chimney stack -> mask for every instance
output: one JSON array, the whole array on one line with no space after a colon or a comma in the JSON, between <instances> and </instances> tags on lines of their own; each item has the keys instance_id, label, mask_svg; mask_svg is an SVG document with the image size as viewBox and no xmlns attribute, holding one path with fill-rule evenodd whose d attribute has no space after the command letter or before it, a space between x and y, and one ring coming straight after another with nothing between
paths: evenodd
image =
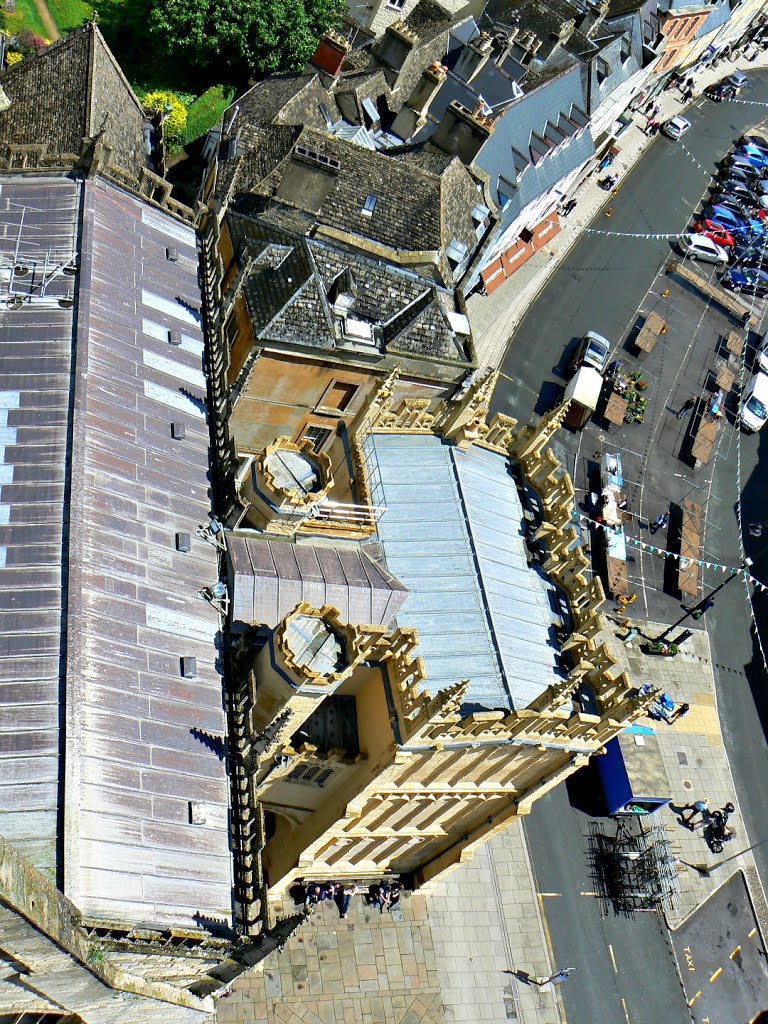
<instances>
[{"instance_id":1,"label":"chimney stack","mask_svg":"<svg viewBox=\"0 0 768 1024\"><path fill-rule=\"evenodd\" d=\"M465 45L454 68L454 73L469 85L485 65L493 49L493 39L489 34L482 32L479 37L471 41Z\"/></svg>"},{"instance_id":2,"label":"chimney stack","mask_svg":"<svg viewBox=\"0 0 768 1024\"><path fill-rule=\"evenodd\" d=\"M445 113L437 130L430 140L437 147L447 153L457 156L467 165L471 164L477 154L494 130L493 119L482 114L482 103L478 102L472 112L457 101L452 101Z\"/></svg>"},{"instance_id":3,"label":"chimney stack","mask_svg":"<svg viewBox=\"0 0 768 1024\"><path fill-rule=\"evenodd\" d=\"M392 132L396 135L405 140L411 139L426 122L426 115L435 96L447 76L447 69L439 63L433 63L430 68L425 69L413 92L407 102L398 113L392 126Z\"/></svg>"},{"instance_id":4,"label":"chimney stack","mask_svg":"<svg viewBox=\"0 0 768 1024\"><path fill-rule=\"evenodd\" d=\"M378 38L374 44L373 51L379 61L395 71L399 71L412 50L419 42L419 37L402 21L396 21L388 26L383 35Z\"/></svg>"},{"instance_id":5,"label":"chimney stack","mask_svg":"<svg viewBox=\"0 0 768 1024\"><path fill-rule=\"evenodd\" d=\"M321 37L314 55L311 59L311 63L320 70L336 78L340 72L341 68L350 48L350 42L332 30L328 30Z\"/></svg>"}]
</instances>

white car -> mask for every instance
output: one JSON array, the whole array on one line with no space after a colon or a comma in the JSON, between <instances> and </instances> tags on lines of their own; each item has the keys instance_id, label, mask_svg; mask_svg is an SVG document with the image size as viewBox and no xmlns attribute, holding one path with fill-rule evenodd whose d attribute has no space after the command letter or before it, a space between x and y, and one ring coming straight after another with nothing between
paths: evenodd
<instances>
[{"instance_id":1,"label":"white car","mask_svg":"<svg viewBox=\"0 0 768 1024\"><path fill-rule=\"evenodd\" d=\"M762 372L757 372L752 378L743 394L740 413L740 421L742 428L749 432L756 432L760 430L768 418L768 375Z\"/></svg>"},{"instance_id":2,"label":"white car","mask_svg":"<svg viewBox=\"0 0 768 1024\"><path fill-rule=\"evenodd\" d=\"M728 83L739 89L748 83L748 79L747 75L740 71L734 71L726 80Z\"/></svg>"},{"instance_id":3,"label":"white car","mask_svg":"<svg viewBox=\"0 0 768 1024\"><path fill-rule=\"evenodd\" d=\"M724 267L728 261L728 255L725 249L703 234L688 234L681 236L679 241L680 247L684 254L692 259L716 264Z\"/></svg>"},{"instance_id":4,"label":"white car","mask_svg":"<svg viewBox=\"0 0 768 1024\"><path fill-rule=\"evenodd\" d=\"M666 122L662 128L663 133L669 138L675 141L679 140L691 129L691 124L685 117L677 116Z\"/></svg>"},{"instance_id":5,"label":"white car","mask_svg":"<svg viewBox=\"0 0 768 1024\"><path fill-rule=\"evenodd\" d=\"M580 341L570 361L570 372L575 373L580 366L589 366L595 369L600 373L604 372L611 350L611 342L600 334L589 330Z\"/></svg>"}]
</instances>

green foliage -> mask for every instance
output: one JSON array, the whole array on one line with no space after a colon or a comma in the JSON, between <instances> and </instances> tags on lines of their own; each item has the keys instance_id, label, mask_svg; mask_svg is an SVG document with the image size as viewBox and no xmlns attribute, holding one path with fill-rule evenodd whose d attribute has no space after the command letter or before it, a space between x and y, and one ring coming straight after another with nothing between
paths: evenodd
<instances>
[{"instance_id":1,"label":"green foliage","mask_svg":"<svg viewBox=\"0 0 768 1024\"><path fill-rule=\"evenodd\" d=\"M234 88L218 85L210 88L199 97L189 104L187 111L187 123L183 135L184 144L190 143L203 136L216 124L220 121L226 108L230 105L234 94Z\"/></svg>"},{"instance_id":2,"label":"green foliage","mask_svg":"<svg viewBox=\"0 0 768 1024\"><path fill-rule=\"evenodd\" d=\"M227 4L212 0L149 0L148 27L160 47L168 54L172 53L203 67L223 63L264 73L300 70L315 51L318 36L327 28L337 25L346 7L344 0L228 0Z\"/></svg>"},{"instance_id":3,"label":"green foliage","mask_svg":"<svg viewBox=\"0 0 768 1024\"><path fill-rule=\"evenodd\" d=\"M5 12L2 16L4 30L11 35L17 35L26 28L41 37L45 37L45 29L34 4L33 0L17 0L16 7L13 12Z\"/></svg>"},{"instance_id":4,"label":"green foliage","mask_svg":"<svg viewBox=\"0 0 768 1024\"><path fill-rule=\"evenodd\" d=\"M144 94L142 100L145 109L151 112L164 114L163 128L165 139L170 149L181 143L187 123L187 109L176 94L167 90L158 90Z\"/></svg>"},{"instance_id":5,"label":"green foliage","mask_svg":"<svg viewBox=\"0 0 768 1024\"><path fill-rule=\"evenodd\" d=\"M88 963L94 966L102 966L105 962L105 953L101 948L91 945L89 948L86 959Z\"/></svg>"},{"instance_id":6,"label":"green foliage","mask_svg":"<svg viewBox=\"0 0 768 1024\"><path fill-rule=\"evenodd\" d=\"M67 33L93 17L93 7L83 0L46 0L48 9L63 35Z\"/></svg>"}]
</instances>

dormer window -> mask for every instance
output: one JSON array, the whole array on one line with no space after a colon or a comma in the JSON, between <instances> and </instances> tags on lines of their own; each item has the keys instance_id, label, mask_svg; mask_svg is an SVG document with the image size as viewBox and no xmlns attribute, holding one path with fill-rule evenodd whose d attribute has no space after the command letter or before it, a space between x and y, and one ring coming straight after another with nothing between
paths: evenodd
<instances>
[{"instance_id":1,"label":"dormer window","mask_svg":"<svg viewBox=\"0 0 768 1024\"><path fill-rule=\"evenodd\" d=\"M367 195L362 208L361 213L368 216L372 216L374 210L377 202L377 197L372 194Z\"/></svg>"},{"instance_id":2,"label":"dormer window","mask_svg":"<svg viewBox=\"0 0 768 1024\"><path fill-rule=\"evenodd\" d=\"M467 246L455 239L447 246L446 252L447 258L451 266L454 270L462 264L467 254Z\"/></svg>"},{"instance_id":3,"label":"dormer window","mask_svg":"<svg viewBox=\"0 0 768 1024\"><path fill-rule=\"evenodd\" d=\"M602 85L605 80L610 74L610 66L604 59L598 58L596 65L596 71L598 84Z\"/></svg>"}]
</instances>

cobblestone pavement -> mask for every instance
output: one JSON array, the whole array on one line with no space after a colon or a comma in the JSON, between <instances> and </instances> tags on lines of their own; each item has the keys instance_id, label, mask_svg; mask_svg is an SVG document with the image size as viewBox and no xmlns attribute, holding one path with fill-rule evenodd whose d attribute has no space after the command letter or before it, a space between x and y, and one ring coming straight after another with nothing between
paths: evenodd
<instances>
[{"instance_id":1,"label":"cobblestone pavement","mask_svg":"<svg viewBox=\"0 0 768 1024\"><path fill-rule=\"evenodd\" d=\"M466 302L479 366L500 366L512 337L533 301L595 216L610 199L596 184L604 172L594 171L573 194L579 204L569 217L561 219L562 231L557 235L489 296L473 293ZM634 123L624 131L617 142L620 153L610 168L623 178L654 140L642 132L647 118L636 113ZM768 67L768 51L761 51L754 63L741 58L732 62L721 61L718 67L700 72L696 77L694 103L699 101L701 92L711 83L719 81L737 68L747 71ZM681 103L677 89L663 92L656 98L660 105L659 120L663 121L684 111L687 105Z\"/></svg>"}]
</instances>

